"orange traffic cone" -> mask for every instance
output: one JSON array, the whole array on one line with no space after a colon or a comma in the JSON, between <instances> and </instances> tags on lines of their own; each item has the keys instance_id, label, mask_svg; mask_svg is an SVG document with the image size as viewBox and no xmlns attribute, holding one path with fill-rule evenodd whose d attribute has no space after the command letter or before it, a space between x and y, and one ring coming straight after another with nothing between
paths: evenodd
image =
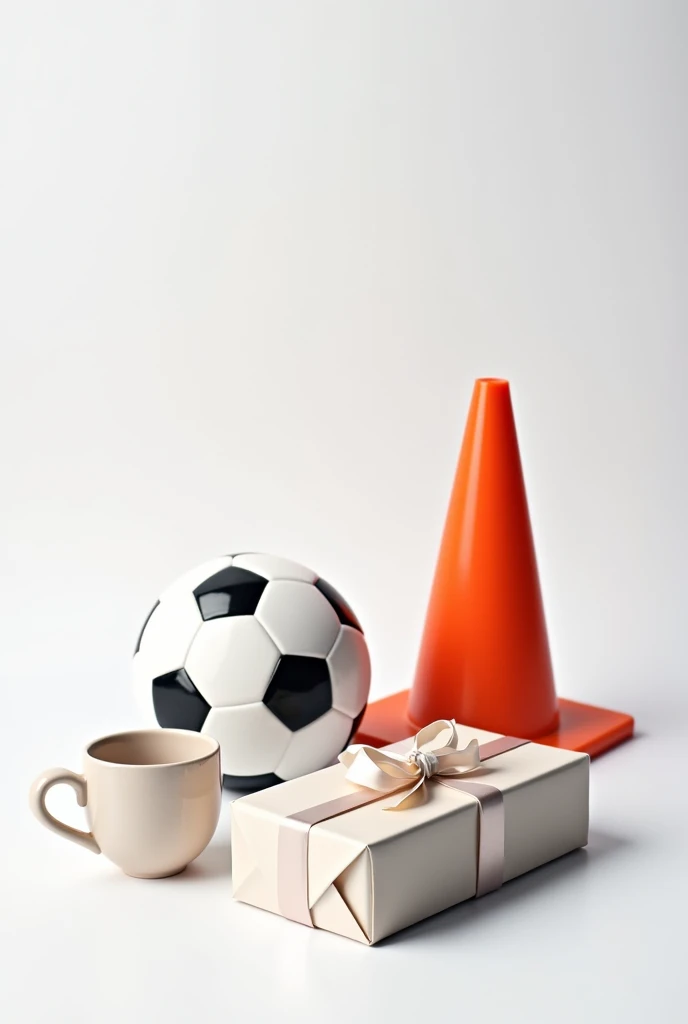
<instances>
[{"instance_id":1,"label":"orange traffic cone","mask_svg":"<svg viewBox=\"0 0 688 1024\"><path fill-rule=\"evenodd\" d=\"M482 378L476 382L438 559L413 688L369 705L355 740L381 745L402 739L436 718L453 718L462 724L596 755L633 735L633 720L630 716L562 699L557 701L530 521L508 381Z\"/></svg>"}]
</instances>

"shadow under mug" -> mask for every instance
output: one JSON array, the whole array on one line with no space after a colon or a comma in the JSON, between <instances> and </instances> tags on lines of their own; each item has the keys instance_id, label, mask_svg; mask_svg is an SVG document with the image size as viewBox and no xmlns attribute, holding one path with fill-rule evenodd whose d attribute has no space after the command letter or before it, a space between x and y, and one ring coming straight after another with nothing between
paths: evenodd
<instances>
[{"instance_id":1,"label":"shadow under mug","mask_svg":"<svg viewBox=\"0 0 688 1024\"><path fill-rule=\"evenodd\" d=\"M31 809L40 822L53 831L97 853L102 853L128 875L140 878L162 878L179 873L205 849L217 828L222 800L222 780L219 743L211 737L187 730L157 729L125 732L100 738L91 743L84 752L82 776L62 767L43 772L33 783L30 793ZM85 832L61 822L48 811L45 801L49 789L63 782L74 789L78 804L86 809L90 832Z\"/></svg>"}]
</instances>

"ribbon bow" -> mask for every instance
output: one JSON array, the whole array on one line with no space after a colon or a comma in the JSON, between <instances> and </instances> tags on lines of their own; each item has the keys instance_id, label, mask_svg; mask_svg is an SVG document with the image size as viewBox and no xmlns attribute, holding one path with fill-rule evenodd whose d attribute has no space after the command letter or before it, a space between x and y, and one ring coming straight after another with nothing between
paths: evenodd
<instances>
[{"instance_id":1,"label":"ribbon bow","mask_svg":"<svg viewBox=\"0 0 688 1024\"><path fill-rule=\"evenodd\" d=\"M464 749L459 750L456 723L452 720L439 720L420 730L415 737L413 749L407 754L396 754L365 745L353 745L339 755L339 761L347 767L346 779L354 784L383 793L393 793L411 786L410 791L384 810L402 810L426 800L425 783L434 776L455 777L478 768L481 762L478 741L474 737ZM432 742L448 729L450 733L449 742L433 748Z\"/></svg>"}]
</instances>

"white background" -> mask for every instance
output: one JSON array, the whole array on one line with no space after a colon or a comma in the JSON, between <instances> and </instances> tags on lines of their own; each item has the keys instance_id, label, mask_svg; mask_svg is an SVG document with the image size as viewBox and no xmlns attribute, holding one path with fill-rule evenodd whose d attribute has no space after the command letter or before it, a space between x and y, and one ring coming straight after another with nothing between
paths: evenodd
<instances>
[{"instance_id":1,"label":"white background","mask_svg":"<svg viewBox=\"0 0 688 1024\"><path fill-rule=\"evenodd\" d=\"M0 1009L9 1022L248 1020L430 1018L549 1021L683 1019L678 995L686 910L686 607L688 492L686 487L688 6L680 0L419 1L5 2L0 4L0 416L3 742ZM213 845L183 877L153 884L136 882L38 827L25 803L30 779L47 764L79 765L81 746L97 734L137 723L129 687L130 654L142 619L162 587L198 561L232 550L268 550L306 563L334 583L354 605L370 640L376 697L409 685L473 379L484 374L511 380L559 693L636 714L640 737L593 764L591 846L480 901L452 910L370 950L230 902L227 812ZM78 821L68 797L58 807Z\"/></svg>"}]
</instances>

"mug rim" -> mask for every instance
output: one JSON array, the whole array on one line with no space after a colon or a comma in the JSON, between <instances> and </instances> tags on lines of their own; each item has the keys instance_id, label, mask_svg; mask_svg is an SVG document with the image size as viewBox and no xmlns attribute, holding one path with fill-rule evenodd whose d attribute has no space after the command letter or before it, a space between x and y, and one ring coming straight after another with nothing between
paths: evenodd
<instances>
[{"instance_id":1,"label":"mug rim","mask_svg":"<svg viewBox=\"0 0 688 1024\"><path fill-rule=\"evenodd\" d=\"M95 762L114 768L134 768L138 769L169 768L202 763L215 757L220 752L220 744L214 737L193 730L166 728L131 729L103 735L90 742L85 749L85 755ZM147 736L159 736L164 733L187 739L192 738L197 739L206 745L210 745L211 749L204 753L174 761L164 761L142 764L131 762L113 761L97 755L94 750L98 745L112 741L125 741L131 738L139 738Z\"/></svg>"}]
</instances>

